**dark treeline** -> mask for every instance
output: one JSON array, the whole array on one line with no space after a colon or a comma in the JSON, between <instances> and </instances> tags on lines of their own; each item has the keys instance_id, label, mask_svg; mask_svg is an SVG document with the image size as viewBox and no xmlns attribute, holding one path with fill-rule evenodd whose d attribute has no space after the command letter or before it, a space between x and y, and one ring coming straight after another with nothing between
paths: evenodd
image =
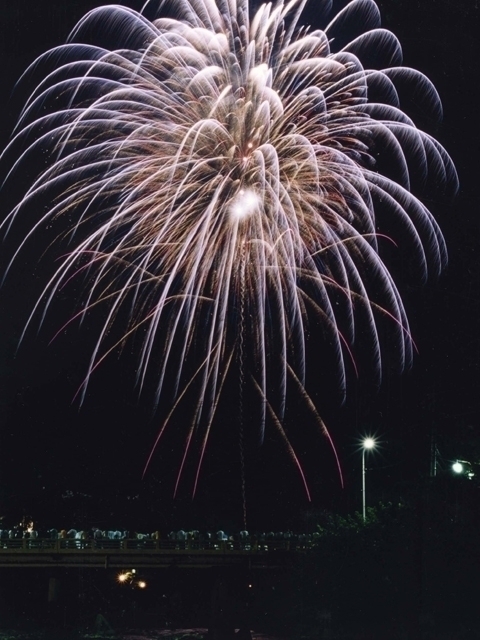
<instances>
[{"instance_id":1,"label":"dark treeline","mask_svg":"<svg viewBox=\"0 0 480 640\"><path fill-rule=\"evenodd\" d=\"M477 603L480 511L480 488L465 478L444 476L429 478L415 487L405 499L368 509L365 523L359 513L349 516L340 516L326 513L318 514L317 528L321 533L320 542L313 550L296 561L284 592L284 607L277 601L278 610L289 611L282 623L292 638L349 638L382 639L387 637L402 638L446 638L458 640L472 636L472 631L478 630L480 622Z\"/></svg>"}]
</instances>

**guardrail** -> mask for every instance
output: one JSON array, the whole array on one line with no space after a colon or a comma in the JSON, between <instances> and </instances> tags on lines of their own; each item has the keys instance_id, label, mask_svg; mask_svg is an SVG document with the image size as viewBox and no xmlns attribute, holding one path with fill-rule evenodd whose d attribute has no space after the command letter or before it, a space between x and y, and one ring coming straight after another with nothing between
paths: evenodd
<instances>
[{"instance_id":1,"label":"guardrail","mask_svg":"<svg viewBox=\"0 0 480 640\"><path fill-rule=\"evenodd\" d=\"M76 539L68 538L54 539L14 538L12 539L0 539L0 567L33 567L100 568L123 569L133 566L137 568L167 568L173 565L178 567L198 569L245 565L252 569L273 569L284 566L292 560L296 554L311 547L284 540L263 542L233 541L206 541L194 540L178 541L143 539Z\"/></svg>"}]
</instances>

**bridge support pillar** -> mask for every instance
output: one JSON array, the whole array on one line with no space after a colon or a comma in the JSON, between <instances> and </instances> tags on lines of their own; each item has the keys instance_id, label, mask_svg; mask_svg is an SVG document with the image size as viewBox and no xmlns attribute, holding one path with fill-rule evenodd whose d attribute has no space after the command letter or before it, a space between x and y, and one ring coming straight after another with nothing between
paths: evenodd
<instances>
[{"instance_id":1,"label":"bridge support pillar","mask_svg":"<svg viewBox=\"0 0 480 640\"><path fill-rule=\"evenodd\" d=\"M208 640L234 640L235 632L233 625L229 619L228 594L228 588L226 580L222 576L217 576L214 581L211 596L211 610L209 630L207 635Z\"/></svg>"},{"instance_id":2,"label":"bridge support pillar","mask_svg":"<svg viewBox=\"0 0 480 640\"><path fill-rule=\"evenodd\" d=\"M48 603L55 603L58 601L60 590L60 585L61 585L59 577L53 577L53 576L49 578L48 587Z\"/></svg>"}]
</instances>

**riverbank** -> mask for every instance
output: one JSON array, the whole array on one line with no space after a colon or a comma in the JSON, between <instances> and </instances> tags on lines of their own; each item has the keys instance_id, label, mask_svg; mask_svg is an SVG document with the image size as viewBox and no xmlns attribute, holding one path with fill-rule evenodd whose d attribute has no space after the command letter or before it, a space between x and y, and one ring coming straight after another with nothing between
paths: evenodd
<instances>
[{"instance_id":1,"label":"riverbank","mask_svg":"<svg viewBox=\"0 0 480 640\"><path fill-rule=\"evenodd\" d=\"M133 630L122 633L80 633L73 631L64 630L60 631L50 630L26 632L27 631L8 630L0 631L0 640L204 640L207 638L208 630L204 628L198 628L196 629L186 629L168 630L164 629L154 630ZM287 640L278 637L252 631L252 640Z\"/></svg>"}]
</instances>

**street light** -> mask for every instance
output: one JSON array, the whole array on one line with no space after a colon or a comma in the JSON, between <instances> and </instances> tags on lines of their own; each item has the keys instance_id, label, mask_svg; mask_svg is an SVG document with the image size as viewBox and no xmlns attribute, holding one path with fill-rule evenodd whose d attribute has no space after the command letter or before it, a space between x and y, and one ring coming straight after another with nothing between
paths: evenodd
<instances>
[{"instance_id":1,"label":"street light","mask_svg":"<svg viewBox=\"0 0 480 640\"><path fill-rule=\"evenodd\" d=\"M460 474L463 472L463 464L458 461L452 465L452 469L455 473Z\"/></svg>"},{"instance_id":2,"label":"street light","mask_svg":"<svg viewBox=\"0 0 480 640\"><path fill-rule=\"evenodd\" d=\"M362 442L362 512L364 522L366 517L366 496L365 479L366 475L365 460L365 454L367 450L372 450L375 446L375 440L371 437L365 437Z\"/></svg>"}]
</instances>

